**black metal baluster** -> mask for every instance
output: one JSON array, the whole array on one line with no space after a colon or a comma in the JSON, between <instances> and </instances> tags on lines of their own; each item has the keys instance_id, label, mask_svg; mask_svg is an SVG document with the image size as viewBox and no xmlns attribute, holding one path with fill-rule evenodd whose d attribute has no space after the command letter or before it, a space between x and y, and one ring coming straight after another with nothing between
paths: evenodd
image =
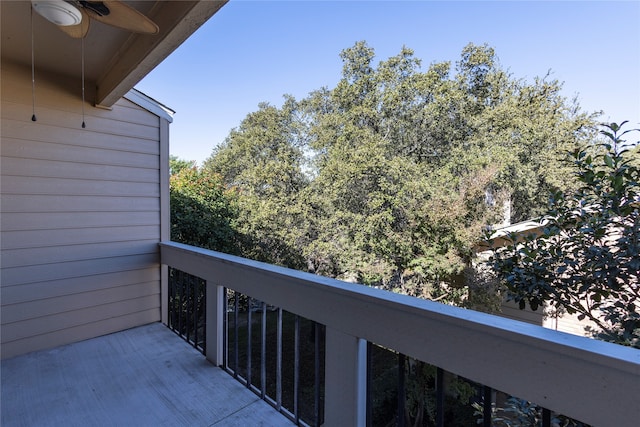
<instances>
[{"instance_id":1,"label":"black metal baluster","mask_svg":"<svg viewBox=\"0 0 640 427\"><path fill-rule=\"evenodd\" d=\"M206 336L207 326L206 317L207 303L206 305L207 296L206 298L207 290L206 281L202 280L200 281L201 291L200 293L201 299L199 307L200 307L199 319L202 319L202 344L201 346L203 354L206 354Z\"/></svg>"},{"instance_id":2,"label":"black metal baluster","mask_svg":"<svg viewBox=\"0 0 640 427\"><path fill-rule=\"evenodd\" d=\"M315 374L314 375L315 379L314 388L315 422L315 426L320 426L320 384L321 380L320 375L320 326L316 322L312 322L315 334L314 339L315 340L314 345L315 358L314 359L315 366L314 367Z\"/></svg>"},{"instance_id":3,"label":"black metal baluster","mask_svg":"<svg viewBox=\"0 0 640 427\"><path fill-rule=\"evenodd\" d=\"M223 318L223 368L228 369L228 308L228 290L225 286L223 289L223 302L222 306L224 311Z\"/></svg>"},{"instance_id":4,"label":"black metal baluster","mask_svg":"<svg viewBox=\"0 0 640 427\"><path fill-rule=\"evenodd\" d=\"M487 386L483 386L483 427L492 427L492 389Z\"/></svg>"},{"instance_id":5,"label":"black metal baluster","mask_svg":"<svg viewBox=\"0 0 640 427\"><path fill-rule=\"evenodd\" d=\"M238 379L239 355L239 303L239 299L238 292L234 290L234 366L233 370L234 374L234 378Z\"/></svg>"},{"instance_id":6,"label":"black metal baluster","mask_svg":"<svg viewBox=\"0 0 640 427\"><path fill-rule=\"evenodd\" d=\"M201 292L202 292L200 284L201 280L196 277L194 281L194 312L193 316L194 322L194 347L198 350L199 341L198 337L199 337L198 333L199 321L199 315L200 311L199 306L201 299Z\"/></svg>"},{"instance_id":7,"label":"black metal baluster","mask_svg":"<svg viewBox=\"0 0 640 427\"><path fill-rule=\"evenodd\" d=\"M174 272L174 277L173 290L174 294L173 309L174 313L173 314L174 317L173 322L173 329L176 333L180 334L179 326L180 322L180 299L181 299L179 286L180 285L179 277L180 273L177 269Z\"/></svg>"},{"instance_id":8,"label":"black metal baluster","mask_svg":"<svg viewBox=\"0 0 640 427\"><path fill-rule=\"evenodd\" d=\"M282 408L282 344L282 309L278 307L277 328L277 340L276 363L276 407L279 412Z\"/></svg>"},{"instance_id":9,"label":"black metal baluster","mask_svg":"<svg viewBox=\"0 0 640 427\"><path fill-rule=\"evenodd\" d=\"M372 413L373 409L372 392L373 359L373 344L367 340L366 355L366 427L372 427Z\"/></svg>"},{"instance_id":10,"label":"black metal baluster","mask_svg":"<svg viewBox=\"0 0 640 427\"><path fill-rule=\"evenodd\" d=\"M190 314L191 310L191 276L185 273L184 279L185 287L184 321L184 332L187 342L189 342L191 337L191 318Z\"/></svg>"},{"instance_id":11,"label":"black metal baluster","mask_svg":"<svg viewBox=\"0 0 640 427\"><path fill-rule=\"evenodd\" d=\"M300 419L299 416L298 398L299 396L299 382L300 380L299 375L300 353L300 344L299 333L300 331L299 316L295 314L294 319L294 368L293 401L293 412L295 419L296 424L299 424Z\"/></svg>"},{"instance_id":12,"label":"black metal baluster","mask_svg":"<svg viewBox=\"0 0 640 427\"><path fill-rule=\"evenodd\" d=\"M436 427L444 427L444 399L445 395L444 390L444 372L441 368L437 368L436 373Z\"/></svg>"},{"instance_id":13,"label":"black metal baluster","mask_svg":"<svg viewBox=\"0 0 640 427\"><path fill-rule=\"evenodd\" d=\"M265 302L262 302L262 313L261 336L261 366L260 370L261 374L261 397L264 401L266 394L266 342L267 310L267 306Z\"/></svg>"},{"instance_id":14,"label":"black metal baluster","mask_svg":"<svg viewBox=\"0 0 640 427\"><path fill-rule=\"evenodd\" d=\"M247 379L247 388L251 388L252 376L252 371L251 373L252 365L252 303L253 299L249 296L247 299L248 308L247 317L247 363L246 361L247 373L246 377Z\"/></svg>"},{"instance_id":15,"label":"black metal baluster","mask_svg":"<svg viewBox=\"0 0 640 427\"><path fill-rule=\"evenodd\" d=\"M180 270L178 279L179 281L180 291L178 309L178 331L177 331L180 336L184 337L183 332L183 315L184 293L184 287L183 272Z\"/></svg>"},{"instance_id":16,"label":"black metal baluster","mask_svg":"<svg viewBox=\"0 0 640 427\"><path fill-rule=\"evenodd\" d=\"M174 331L174 306L175 302L174 291L174 275L173 268L169 267L168 270L168 309L169 307L168 314L168 323L170 328Z\"/></svg>"},{"instance_id":17,"label":"black metal baluster","mask_svg":"<svg viewBox=\"0 0 640 427\"><path fill-rule=\"evenodd\" d=\"M185 284L186 292L184 308L185 312L185 320L184 325L186 339L189 343L191 335L191 318L190 314L191 308L191 283L192 279L190 275L185 274L185 281L184 279Z\"/></svg>"},{"instance_id":18,"label":"black metal baluster","mask_svg":"<svg viewBox=\"0 0 640 427\"><path fill-rule=\"evenodd\" d=\"M197 348L197 304L198 288L197 283L199 279L194 276L190 275L190 282L191 286L190 287L192 295L191 298L191 302L192 302L190 310L191 310L191 314L193 343L194 347Z\"/></svg>"},{"instance_id":19,"label":"black metal baluster","mask_svg":"<svg viewBox=\"0 0 640 427\"><path fill-rule=\"evenodd\" d=\"M189 339L189 306L190 308L189 302L190 290L188 280L189 282L189 277L186 272L183 275L184 296L183 301L183 335L188 343Z\"/></svg>"},{"instance_id":20,"label":"black metal baluster","mask_svg":"<svg viewBox=\"0 0 640 427\"><path fill-rule=\"evenodd\" d=\"M398 400L397 405L398 409L397 418L397 423L398 427L405 427L405 403L406 397L405 374L405 365L406 355L398 353Z\"/></svg>"},{"instance_id":21,"label":"black metal baluster","mask_svg":"<svg viewBox=\"0 0 640 427\"><path fill-rule=\"evenodd\" d=\"M172 283L172 292L173 296L172 305L172 330L177 333L178 316L177 318L178 287L177 289L178 283L177 279L178 271L174 270L173 274Z\"/></svg>"},{"instance_id":22,"label":"black metal baluster","mask_svg":"<svg viewBox=\"0 0 640 427\"><path fill-rule=\"evenodd\" d=\"M543 408L542 411L542 427L551 427L551 412L549 409Z\"/></svg>"}]
</instances>

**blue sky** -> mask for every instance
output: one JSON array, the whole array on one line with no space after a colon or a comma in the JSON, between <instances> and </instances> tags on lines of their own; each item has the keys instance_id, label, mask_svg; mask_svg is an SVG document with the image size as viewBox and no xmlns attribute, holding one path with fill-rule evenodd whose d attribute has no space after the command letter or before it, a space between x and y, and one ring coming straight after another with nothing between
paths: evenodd
<instances>
[{"instance_id":1,"label":"blue sky","mask_svg":"<svg viewBox=\"0 0 640 427\"><path fill-rule=\"evenodd\" d=\"M262 101L281 106L283 94L290 94L298 99L323 86L333 87L339 81L342 64L338 53L363 39L376 50L376 63L398 54L403 45L413 49L425 69L433 62L450 61L455 64L463 47L471 42L478 44L487 43L495 49L502 66L510 71L515 78L532 79L551 71L552 77L564 82L564 95L569 98L577 95L583 110L590 112L604 110L602 121L628 121L640 128L640 1L614 2L495 1L491 2L423 1L257 1L231 0L190 38L135 87L177 111L171 129L171 153L184 159L202 162L241 120Z\"/></svg>"}]
</instances>

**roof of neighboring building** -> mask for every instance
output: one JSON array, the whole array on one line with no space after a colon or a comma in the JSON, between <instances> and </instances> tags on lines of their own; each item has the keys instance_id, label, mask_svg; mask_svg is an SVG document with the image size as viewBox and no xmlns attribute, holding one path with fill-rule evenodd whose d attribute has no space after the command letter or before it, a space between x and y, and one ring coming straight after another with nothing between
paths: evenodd
<instances>
[{"instance_id":1,"label":"roof of neighboring building","mask_svg":"<svg viewBox=\"0 0 640 427\"><path fill-rule=\"evenodd\" d=\"M495 229L488 241L479 242L474 249L476 253L488 250L492 248L505 246L513 242L509 238L510 233L522 236L533 234L537 236L541 234L541 229L546 225L547 221L543 219L543 221L529 220L513 224Z\"/></svg>"}]
</instances>

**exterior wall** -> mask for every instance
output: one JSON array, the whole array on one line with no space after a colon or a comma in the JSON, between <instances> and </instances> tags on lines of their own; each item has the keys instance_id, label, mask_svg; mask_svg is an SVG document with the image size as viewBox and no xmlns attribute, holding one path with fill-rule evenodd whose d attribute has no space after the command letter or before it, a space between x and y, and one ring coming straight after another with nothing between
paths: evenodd
<instances>
[{"instance_id":1,"label":"exterior wall","mask_svg":"<svg viewBox=\"0 0 640 427\"><path fill-rule=\"evenodd\" d=\"M80 86L78 81L50 80L36 74L36 122L31 122L31 70L2 62L1 145L1 277L1 354L4 358L85 339L160 320L160 271L158 243L161 239L161 186L161 155L169 140L160 142L161 128L168 126L167 121L122 98L111 110L98 109L85 104L86 129L82 129Z\"/></svg>"},{"instance_id":2,"label":"exterior wall","mask_svg":"<svg viewBox=\"0 0 640 427\"><path fill-rule=\"evenodd\" d=\"M560 316L545 316L542 307L535 311L527 307L521 311L518 306L513 302L504 301L501 306L501 312L496 314L500 316L533 324L542 326L550 329L581 336L590 336L585 329L590 326L595 328L595 324L587 319L579 320L578 315L571 315L565 312Z\"/></svg>"},{"instance_id":3,"label":"exterior wall","mask_svg":"<svg viewBox=\"0 0 640 427\"><path fill-rule=\"evenodd\" d=\"M517 304L511 301L504 301L500 307L501 312L496 314L500 316L541 326L551 329L580 336L589 336L585 328L589 326L594 327L595 325L587 319L579 320L577 315L572 315L565 313L559 316L544 315L543 307L533 312L528 306L523 310L520 310ZM547 306L545 310L549 309Z\"/></svg>"},{"instance_id":4,"label":"exterior wall","mask_svg":"<svg viewBox=\"0 0 640 427\"><path fill-rule=\"evenodd\" d=\"M541 308L535 311L531 310L528 306L524 309L520 310L518 305L511 301L503 301L503 302L500 308L501 312L496 314L500 316L533 324L535 325L544 326L544 318L543 309Z\"/></svg>"},{"instance_id":5,"label":"exterior wall","mask_svg":"<svg viewBox=\"0 0 640 427\"><path fill-rule=\"evenodd\" d=\"M511 301L504 300L500 307L500 313L494 313L499 316L521 321L551 329L576 335L585 336L590 336L584 329L589 326L594 327L595 325L587 319L579 320L577 315L572 315L565 313L559 316L553 316L545 315L545 311L549 311L549 307L540 308L535 311L531 310L528 306L524 309L520 310L517 304ZM510 243L504 236L505 231L521 233L521 235L530 234L541 235L540 223L533 221L527 221L502 228L504 229L493 240L493 245L498 247L505 246ZM486 244L476 246L476 254L480 263L486 262L489 258L491 252L486 250Z\"/></svg>"},{"instance_id":6,"label":"exterior wall","mask_svg":"<svg viewBox=\"0 0 640 427\"><path fill-rule=\"evenodd\" d=\"M571 315L565 312L562 316L556 317L547 317L542 325L542 326L559 331L582 336L591 336L586 330L587 326L596 329L595 323L587 319L580 320L577 314Z\"/></svg>"}]
</instances>

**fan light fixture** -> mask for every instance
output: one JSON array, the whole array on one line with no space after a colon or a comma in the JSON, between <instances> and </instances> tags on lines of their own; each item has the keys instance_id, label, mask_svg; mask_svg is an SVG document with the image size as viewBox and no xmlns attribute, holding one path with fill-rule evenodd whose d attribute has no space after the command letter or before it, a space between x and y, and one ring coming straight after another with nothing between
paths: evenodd
<instances>
[{"instance_id":1,"label":"fan light fixture","mask_svg":"<svg viewBox=\"0 0 640 427\"><path fill-rule=\"evenodd\" d=\"M49 0L45 1L32 1L32 4L35 11L49 21L60 26L67 26L78 25L82 20L82 15L77 8L63 0Z\"/></svg>"}]
</instances>

